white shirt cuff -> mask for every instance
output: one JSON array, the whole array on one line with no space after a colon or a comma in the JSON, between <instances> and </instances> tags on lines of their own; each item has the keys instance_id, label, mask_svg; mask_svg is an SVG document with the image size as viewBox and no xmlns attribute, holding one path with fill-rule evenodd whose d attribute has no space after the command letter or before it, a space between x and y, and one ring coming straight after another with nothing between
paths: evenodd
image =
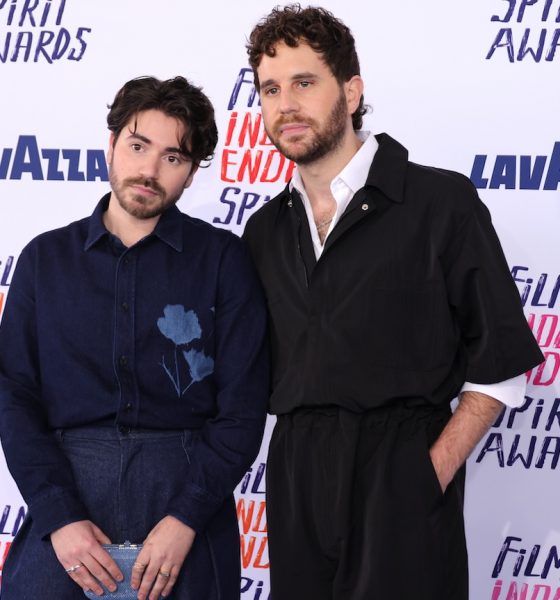
<instances>
[{"instance_id":1,"label":"white shirt cuff","mask_svg":"<svg viewBox=\"0 0 560 600\"><path fill-rule=\"evenodd\" d=\"M483 393L494 398L511 408L519 408L523 403L525 398L526 384L526 376L523 374L495 384L480 384L465 382L460 392L470 391Z\"/></svg>"}]
</instances>

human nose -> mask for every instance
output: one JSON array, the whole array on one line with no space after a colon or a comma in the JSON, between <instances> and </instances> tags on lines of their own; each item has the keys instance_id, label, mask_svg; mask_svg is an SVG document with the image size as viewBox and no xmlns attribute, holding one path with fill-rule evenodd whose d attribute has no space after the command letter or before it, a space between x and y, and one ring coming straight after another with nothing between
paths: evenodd
<instances>
[{"instance_id":1,"label":"human nose","mask_svg":"<svg viewBox=\"0 0 560 600\"><path fill-rule=\"evenodd\" d=\"M297 112L299 108L299 104L295 95L291 89L287 89L280 91L280 97L279 108L280 112L284 114L292 112Z\"/></svg>"},{"instance_id":2,"label":"human nose","mask_svg":"<svg viewBox=\"0 0 560 600\"><path fill-rule=\"evenodd\" d=\"M142 162L140 166L140 176L150 179L157 179L159 174L160 162L159 158L155 155L150 153L146 153L143 158Z\"/></svg>"}]
</instances>

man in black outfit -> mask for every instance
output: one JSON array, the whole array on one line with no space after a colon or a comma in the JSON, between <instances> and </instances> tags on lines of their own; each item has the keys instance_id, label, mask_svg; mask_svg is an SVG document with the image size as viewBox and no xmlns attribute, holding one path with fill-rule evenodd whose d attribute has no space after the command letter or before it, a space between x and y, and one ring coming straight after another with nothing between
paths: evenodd
<instances>
[{"instance_id":1,"label":"man in black outfit","mask_svg":"<svg viewBox=\"0 0 560 600\"><path fill-rule=\"evenodd\" d=\"M351 30L326 10L295 5L275 9L251 32L248 49L268 135L277 148L298 165L290 185L249 220L245 232L266 292L271 322L273 365L273 386L269 410L278 417L270 445L267 475L269 543L273 600L324 599L467 600L468 572L462 508L465 460L504 406L521 404L525 388L524 372L541 362L542 356L525 320L521 304L489 215L469 180L457 173L410 163L406 149L391 137L360 131L364 112L363 85ZM459 394L460 402L452 417L449 403Z\"/></svg>"}]
</instances>

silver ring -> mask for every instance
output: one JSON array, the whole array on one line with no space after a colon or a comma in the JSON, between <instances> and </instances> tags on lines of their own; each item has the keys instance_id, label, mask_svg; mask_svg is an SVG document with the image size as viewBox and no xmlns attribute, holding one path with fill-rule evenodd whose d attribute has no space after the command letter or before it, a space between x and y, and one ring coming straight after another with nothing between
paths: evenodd
<instances>
[{"instance_id":1,"label":"silver ring","mask_svg":"<svg viewBox=\"0 0 560 600\"><path fill-rule=\"evenodd\" d=\"M66 573L72 573L74 572L83 566L81 563L76 565L75 565L65 570Z\"/></svg>"},{"instance_id":2,"label":"silver ring","mask_svg":"<svg viewBox=\"0 0 560 600\"><path fill-rule=\"evenodd\" d=\"M162 571L160 570L158 574L163 577L167 579L170 578L170 572Z\"/></svg>"}]
</instances>

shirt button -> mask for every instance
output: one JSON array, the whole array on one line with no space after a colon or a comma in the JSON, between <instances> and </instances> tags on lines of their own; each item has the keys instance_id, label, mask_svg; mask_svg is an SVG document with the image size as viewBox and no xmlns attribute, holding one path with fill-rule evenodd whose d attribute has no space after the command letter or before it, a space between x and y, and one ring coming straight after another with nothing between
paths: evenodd
<instances>
[{"instance_id":1,"label":"shirt button","mask_svg":"<svg viewBox=\"0 0 560 600\"><path fill-rule=\"evenodd\" d=\"M133 403L128 402L125 407L126 411L128 411L132 410L133 405L131 404Z\"/></svg>"},{"instance_id":2,"label":"shirt button","mask_svg":"<svg viewBox=\"0 0 560 600\"><path fill-rule=\"evenodd\" d=\"M122 302L121 306L123 310L123 311L128 312L129 306L127 302Z\"/></svg>"},{"instance_id":3,"label":"shirt button","mask_svg":"<svg viewBox=\"0 0 560 600\"><path fill-rule=\"evenodd\" d=\"M119 362L121 367L125 367L128 365L128 361L127 357L123 355L123 356L120 357Z\"/></svg>"},{"instance_id":4,"label":"shirt button","mask_svg":"<svg viewBox=\"0 0 560 600\"><path fill-rule=\"evenodd\" d=\"M368 204L362 204L361 208L365 211L368 210L369 206Z\"/></svg>"},{"instance_id":5,"label":"shirt button","mask_svg":"<svg viewBox=\"0 0 560 600\"><path fill-rule=\"evenodd\" d=\"M118 431L122 434L126 434L130 433L130 428L129 428L125 426L121 425L119 426L118 427Z\"/></svg>"}]
</instances>

